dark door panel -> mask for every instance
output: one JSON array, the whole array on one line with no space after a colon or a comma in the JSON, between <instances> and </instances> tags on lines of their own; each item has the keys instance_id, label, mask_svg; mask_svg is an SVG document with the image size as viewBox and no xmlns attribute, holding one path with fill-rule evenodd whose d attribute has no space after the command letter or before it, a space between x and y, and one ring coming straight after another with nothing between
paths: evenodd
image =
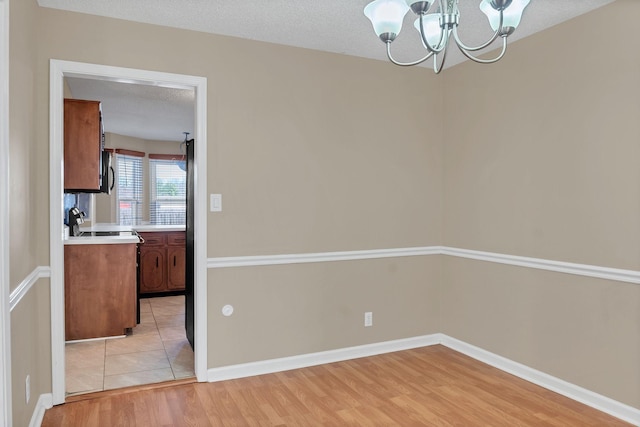
<instances>
[{"instance_id":1,"label":"dark door panel","mask_svg":"<svg viewBox=\"0 0 640 427\"><path fill-rule=\"evenodd\" d=\"M194 215L194 169L193 165L194 161L194 139L186 141L187 162L187 201L186 224L186 249L185 272L185 326L187 338L192 348L194 348L194 234L195 230Z\"/></svg>"}]
</instances>

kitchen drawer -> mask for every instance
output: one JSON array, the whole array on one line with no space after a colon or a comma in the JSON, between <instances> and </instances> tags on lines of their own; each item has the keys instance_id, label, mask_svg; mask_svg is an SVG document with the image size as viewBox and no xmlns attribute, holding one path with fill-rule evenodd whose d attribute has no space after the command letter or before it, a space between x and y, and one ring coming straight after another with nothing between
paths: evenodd
<instances>
[{"instance_id":1,"label":"kitchen drawer","mask_svg":"<svg viewBox=\"0 0 640 427\"><path fill-rule=\"evenodd\" d=\"M151 233L139 233L144 240L144 246L162 246L166 245L167 241L167 235L164 233L149 232Z\"/></svg>"},{"instance_id":2,"label":"kitchen drawer","mask_svg":"<svg viewBox=\"0 0 640 427\"><path fill-rule=\"evenodd\" d=\"M167 244L173 246L184 246L186 243L186 233L184 232L172 232L167 234Z\"/></svg>"}]
</instances>

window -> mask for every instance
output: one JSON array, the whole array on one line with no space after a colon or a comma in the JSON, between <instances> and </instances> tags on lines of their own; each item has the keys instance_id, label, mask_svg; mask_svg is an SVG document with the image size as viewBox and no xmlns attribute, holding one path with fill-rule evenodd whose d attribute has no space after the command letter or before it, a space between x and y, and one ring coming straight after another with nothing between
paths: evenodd
<instances>
[{"instance_id":1,"label":"window","mask_svg":"<svg viewBox=\"0 0 640 427\"><path fill-rule=\"evenodd\" d=\"M94 195L90 193L64 193L63 201L64 205L64 221L68 226L68 213L71 208L76 207L84 214L84 221L94 221L93 215L95 210L94 207L95 206Z\"/></svg>"},{"instance_id":2,"label":"window","mask_svg":"<svg viewBox=\"0 0 640 427\"><path fill-rule=\"evenodd\" d=\"M184 225L186 222L186 181L185 160L177 160L181 156L170 156L149 154L150 181L150 221L152 224L167 225Z\"/></svg>"},{"instance_id":3,"label":"window","mask_svg":"<svg viewBox=\"0 0 640 427\"><path fill-rule=\"evenodd\" d=\"M116 153L117 179L117 211L118 223L121 225L133 225L140 224L142 220L143 180L143 160L142 156Z\"/></svg>"}]
</instances>

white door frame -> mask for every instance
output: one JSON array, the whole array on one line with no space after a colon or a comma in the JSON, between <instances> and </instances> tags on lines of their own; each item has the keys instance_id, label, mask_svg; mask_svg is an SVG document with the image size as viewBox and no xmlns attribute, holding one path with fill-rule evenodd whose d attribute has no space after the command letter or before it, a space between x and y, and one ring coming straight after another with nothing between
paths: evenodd
<instances>
[{"instance_id":1,"label":"white door frame","mask_svg":"<svg viewBox=\"0 0 640 427\"><path fill-rule=\"evenodd\" d=\"M198 382L207 381L207 257L206 253L207 219L207 78L201 77L66 61L51 59L50 64L50 253L51 277L51 335L53 404L65 403L65 378L64 347L65 343L64 292L63 195L63 101L64 77L75 77L194 90L196 99L195 158L194 166L195 224L198 236L205 236L195 240L194 270L195 350L195 372Z\"/></svg>"},{"instance_id":2,"label":"white door frame","mask_svg":"<svg viewBox=\"0 0 640 427\"><path fill-rule=\"evenodd\" d=\"M9 181L10 177L9 170L9 31L9 0L0 0L0 228L0 325L0 386L0 424L7 426L12 425L11 355L10 298L9 222Z\"/></svg>"}]
</instances>

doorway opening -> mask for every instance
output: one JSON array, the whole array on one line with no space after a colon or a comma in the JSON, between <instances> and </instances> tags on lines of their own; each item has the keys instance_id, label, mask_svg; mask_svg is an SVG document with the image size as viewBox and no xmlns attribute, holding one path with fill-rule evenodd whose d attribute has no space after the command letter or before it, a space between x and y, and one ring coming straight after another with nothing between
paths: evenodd
<instances>
[{"instance_id":1,"label":"doorway opening","mask_svg":"<svg viewBox=\"0 0 640 427\"><path fill-rule=\"evenodd\" d=\"M133 386L185 379L194 377L194 353L185 335L185 295L140 298L140 322L125 337L107 338L67 342L65 346L65 394L67 398L85 394Z\"/></svg>"},{"instance_id":2,"label":"doorway opening","mask_svg":"<svg viewBox=\"0 0 640 427\"><path fill-rule=\"evenodd\" d=\"M50 230L52 361L53 404L65 403L65 312L64 281L64 241L63 224L64 220L63 181L63 114L64 78L78 78L138 85L191 90L195 92L195 114L193 174L193 220L190 226L192 234L196 229L199 235L206 235L206 216L207 212L206 195L206 103L207 85L206 78L193 76L56 60L51 60L50 67ZM206 302L206 238L193 242L193 276L191 294L191 302L195 346L194 351L194 370L198 381L207 381ZM190 311L187 303L186 311Z\"/></svg>"}]
</instances>

